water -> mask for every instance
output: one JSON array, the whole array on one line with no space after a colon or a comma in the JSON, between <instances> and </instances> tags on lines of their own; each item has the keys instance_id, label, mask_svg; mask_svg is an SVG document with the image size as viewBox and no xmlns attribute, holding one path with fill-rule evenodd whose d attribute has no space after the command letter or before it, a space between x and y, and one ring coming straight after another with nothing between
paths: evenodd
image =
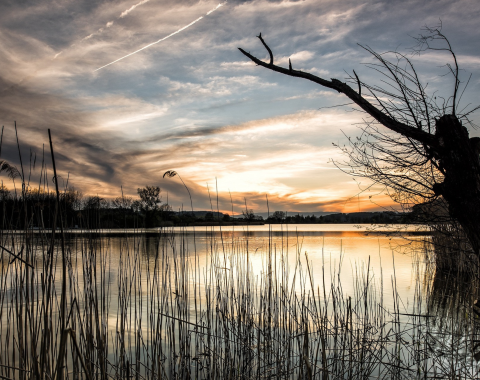
<instances>
[{"instance_id":1,"label":"water","mask_svg":"<svg viewBox=\"0 0 480 380\"><path fill-rule=\"evenodd\" d=\"M275 373L294 378L306 375L309 363L320 366L327 364L332 375L353 371L363 378L409 378L413 373L461 373L468 378L476 378L476 367L464 333L458 335L457 331L469 327L451 313L433 310L427 298L432 282L423 253L429 237L425 230L410 226L332 225L267 225L261 226L197 227L157 229L146 235L123 230L124 236L104 234L92 238L86 233L69 234L67 240L67 312L70 326L74 329L82 353L76 356L74 350L67 351L67 368L73 373L79 370L78 356L84 356L90 370L116 377L128 377L134 371L144 378L161 375L168 378L190 377L193 370L198 378L210 378L213 372L247 374L247 378ZM28 247L22 257L34 266L32 272L3 252L0 347L0 364L32 369L35 364L32 353L37 352L43 373L51 373L58 356L61 286L61 249L58 241L52 256L47 250L48 244L37 232L29 242L23 235L16 235L16 252L24 245ZM21 373L0 369L0 375L16 379ZM54 333L47 343L39 339L46 330ZM449 357L444 351L453 345L460 349ZM318 354L319 341L326 354L324 358ZM50 277L52 286L50 294L46 290ZM32 348L32 336L38 344ZM322 371L313 374L320 378Z\"/></svg>"},{"instance_id":2,"label":"water","mask_svg":"<svg viewBox=\"0 0 480 380\"><path fill-rule=\"evenodd\" d=\"M197 250L202 262L211 250L212 239L216 242L218 251L230 252L233 246L241 245L245 253L249 252L254 274L259 275L265 271L265 257L267 252L272 251L280 256L284 254L288 256L288 267L293 268L298 254L303 260L307 257L311 261L315 284L330 287L333 273L337 276L340 271L340 280L346 297L353 295L354 281L359 272L365 272L370 261L370 277L379 286L382 277L388 284L384 290L387 294L386 306L393 306L393 301L387 296L392 294L391 279L397 279L397 292L406 305L412 303L415 295L415 285L419 277L424 277L425 263L417 254L423 249L425 241L428 237L428 231L417 226L399 225L382 226L345 224L300 224L280 225L270 225L172 228L166 232L186 237L188 246L193 249L195 237Z\"/></svg>"}]
</instances>

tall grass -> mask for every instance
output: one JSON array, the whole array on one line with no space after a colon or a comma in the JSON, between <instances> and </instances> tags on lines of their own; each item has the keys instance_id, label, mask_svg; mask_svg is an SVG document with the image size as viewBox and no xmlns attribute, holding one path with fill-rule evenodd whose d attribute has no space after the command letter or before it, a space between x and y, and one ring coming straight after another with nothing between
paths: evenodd
<instances>
[{"instance_id":1,"label":"tall grass","mask_svg":"<svg viewBox=\"0 0 480 380\"><path fill-rule=\"evenodd\" d=\"M356 266L353 293L345 295L339 277L340 268L323 267L321 273L315 273L307 254L301 250L301 244L292 252L288 244L274 245L271 236L259 250L254 250L248 238L240 239L234 234L214 234L207 229L204 235L197 233L195 245L187 230L162 230L155 236L136 234L112 238L86 234L73 235L65 238L66 286L65 294L66 316L62 322L62 247L58 238L52 239L49 231L2 232L1 245L24 261L17 259L5 250L1 252L0 345L0 377L8 379L132 379L254 379L267 378L290 379L321 379L378 378L382 379L439 378L477 378L476 365L471 350L477 339L474 314L451 297L448 305L425 301L424 292L433 283L418 272L417 291L413 305L405 306L396 290L396 280L374 276L369 262ZM387 309L385 298L393 299L393 308ZM205 244L206 254L200 253L199 244Z\"/></svg>"},{"instance_id":2,"label":"tall grass","mask_svg":"<svg viewBox=\"0 0 480 380\"><path fill-rule=\"evenodd\" d=\"M31 230L0 230L0 379L264 379L345 379L478 378L473 352L478 340L475 316L472 299L455 297L456 285L450 293L438 296L440 287L432 270L423 278L419 260L415 262L417 276L415 298L406 306L397 291L396 276L385 280L381 274L373 275L370 261L356 266L353 275L353 291L344 292L340 279L341 263L314 268L298 237L293 251L287 232L274 242L272 230L262 245L253 247L250 238L206 229L204 234L190 232L186 229L162 229L152 236L136 230L113 237L91 229L79 234L64 230L57 180L55 218L60 228ZM17 217L26 219L21 223L3 216L2 226L30 226L26 202ZM25 201L25 182L22 168L22 197Z\"/></svg>"}]
</instances>

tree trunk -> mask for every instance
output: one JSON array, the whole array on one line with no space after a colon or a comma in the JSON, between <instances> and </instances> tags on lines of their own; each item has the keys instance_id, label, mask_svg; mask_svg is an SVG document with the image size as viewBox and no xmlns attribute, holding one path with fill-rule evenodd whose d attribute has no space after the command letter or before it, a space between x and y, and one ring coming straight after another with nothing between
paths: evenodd
<instances>
[{"instance_id":1,"label":"tree trunk","mask_svg":"<svg viewBox=\"0 0 480 380\"><path fill-rule=\"evenodd\" d=\"M436 155L439 159L440 166L444 171L444 182L438 185L435 190L444 197L448 203L450 216L456 219L462 227L476 255L480 254L480 162L478 152L475 145L470 138L467 130L454 115L444 115L436 121L436 136L438 140L438 146Z\"/></svg>"}]
</instances>

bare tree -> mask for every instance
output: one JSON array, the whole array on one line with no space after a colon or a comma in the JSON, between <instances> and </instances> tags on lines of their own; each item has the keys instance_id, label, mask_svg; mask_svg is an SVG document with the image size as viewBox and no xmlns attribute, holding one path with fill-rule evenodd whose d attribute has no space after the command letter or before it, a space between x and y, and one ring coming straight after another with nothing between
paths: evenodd
<instances>
[{"instance_id":1,"label":"bare tree","mask_svg":"<svg viewBox=\"0 0 480 380\"><path fill-rule=\"evenodd\" d=\"M112 201L112 206L118 209L130 209L132 206L133 202L133 198L128 196L123 196L117 197Z\"/></svg>"},{"instance_id":2,"label":"bare tree","mask_svg":"<svg viewBox=\"0 0 480 380\"><path fill-rule=\"evenodd\" d=\"M84 200L84 209L93 210L105 209L109 206L109 202L104 198L97 195L95 196L87 196Z\"/></svg>"},{"instance_id":3,"label":"bare tree","mask_svg":"<svg viewBox=\"0 0 480 380\"><path fill-rule=\"evenodd\" d=\"M250 222L255 220L256 219L256 215L254 213L253 209L244 208L246 209L242 211L243 219Z\"/></svg>"},{"instance_id":4,"label":"bare tree","mask_svg":"<svg viewBox=\"0 0 480 380\"><path fill-rule=\"evenodd\" d=\"M268 64L240 48L241 52L256 64L285 75L306 79L344 94L362 111L369 117L362 128L362 137L350 140L349 147L340 147L350 159L350 174L368 178L389 188L394 200L407 207L428 202L444 202L448 210L448 215L460 225L467 237L474 252L478 255L480 251L480 138L471 138L465 125L472 124L468 116L479 107L468 110L458 108L462 95L457 58L448 40L442 32L440 27L426 28L423 35L417 38L416 54L428 50L440 50L449 53L453 63L445 65L454 82L448 98L428 94L410 58L396 51L380 54L367 47L363 47L375 58L375 62L369 66L381 75L383 87L362 82L354 71L345 82L335 79L327 80L307 72L294 70L290 60L288 69L275 65L272 51L260 34L258 37L268 52L270 59ZM346 82L354 84L356 91Z\"/></svg>"},{"instance_id":5,"label":"bare tree","mask_svg":"<svg viewBox=\"0 0 480 380\"><path fill-rule=\"evenodd\" d=\"M276 211L272 214L271 218L277 221L283 221L286 217L286 213L283 211Z\"/></svg>"},{"instance_id":6,"label":"bare tree","mask_svg":"<svg viewBox=\"0 0 480 380\"><path fill-rule=\"evenodd\" d=\"M66 207L73 210L78 211L81 209L83 197L83 193L77 190L73 187L68 187L61 195L62 204Z\"/></svg>"}]
</instances>

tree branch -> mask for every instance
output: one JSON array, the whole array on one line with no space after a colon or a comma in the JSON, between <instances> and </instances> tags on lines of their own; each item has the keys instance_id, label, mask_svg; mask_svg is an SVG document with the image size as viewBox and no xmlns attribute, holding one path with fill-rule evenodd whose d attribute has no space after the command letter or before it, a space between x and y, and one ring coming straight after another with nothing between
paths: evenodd
<instances>
[{"instance_id":1,"label":"tree branch","mask_svg":"<svg viewBox=\"0 0 480 380\"><path fill-rule=\"evenodd\" d=\"M270 63L264 62L239 47L239 49L242 53L258 65L283 74L295 77L306 79L325 87L335 90L345 95L376 120L387 128L404 136L418 141L431 147L438 148L438 142L435 136L422 130L410 126L400 122L385 114L364 98L345 83L333 78L329 81L309 73L298 70L294 70L290 67L287 69L273 64L273 53L260 35L258 37L270 54Z\"/></svg>"},{"instance_id":2,"label":"tree branch","mask_svg":"<svg viewBox=\"0 0 480 380\"><path fill-rule=\"evenodd\" d=\"M270 57L270 65L273 65L274 60L272 51L271 50L267 44L265 42L262 37L261 33L256 37L258 37L268 52Z\"/></svg>"},{"instance_id":3,"label":"tree branch","mask_svg":"<svg viewBox=\"0 0 480 380\"><path fill-rule=\"evenodd\" d=\"M358 86L358 95L361 96L361 83L358 76L355 71L354 69L353 72L356 78Z\"/></svg>"}]
</instances>

